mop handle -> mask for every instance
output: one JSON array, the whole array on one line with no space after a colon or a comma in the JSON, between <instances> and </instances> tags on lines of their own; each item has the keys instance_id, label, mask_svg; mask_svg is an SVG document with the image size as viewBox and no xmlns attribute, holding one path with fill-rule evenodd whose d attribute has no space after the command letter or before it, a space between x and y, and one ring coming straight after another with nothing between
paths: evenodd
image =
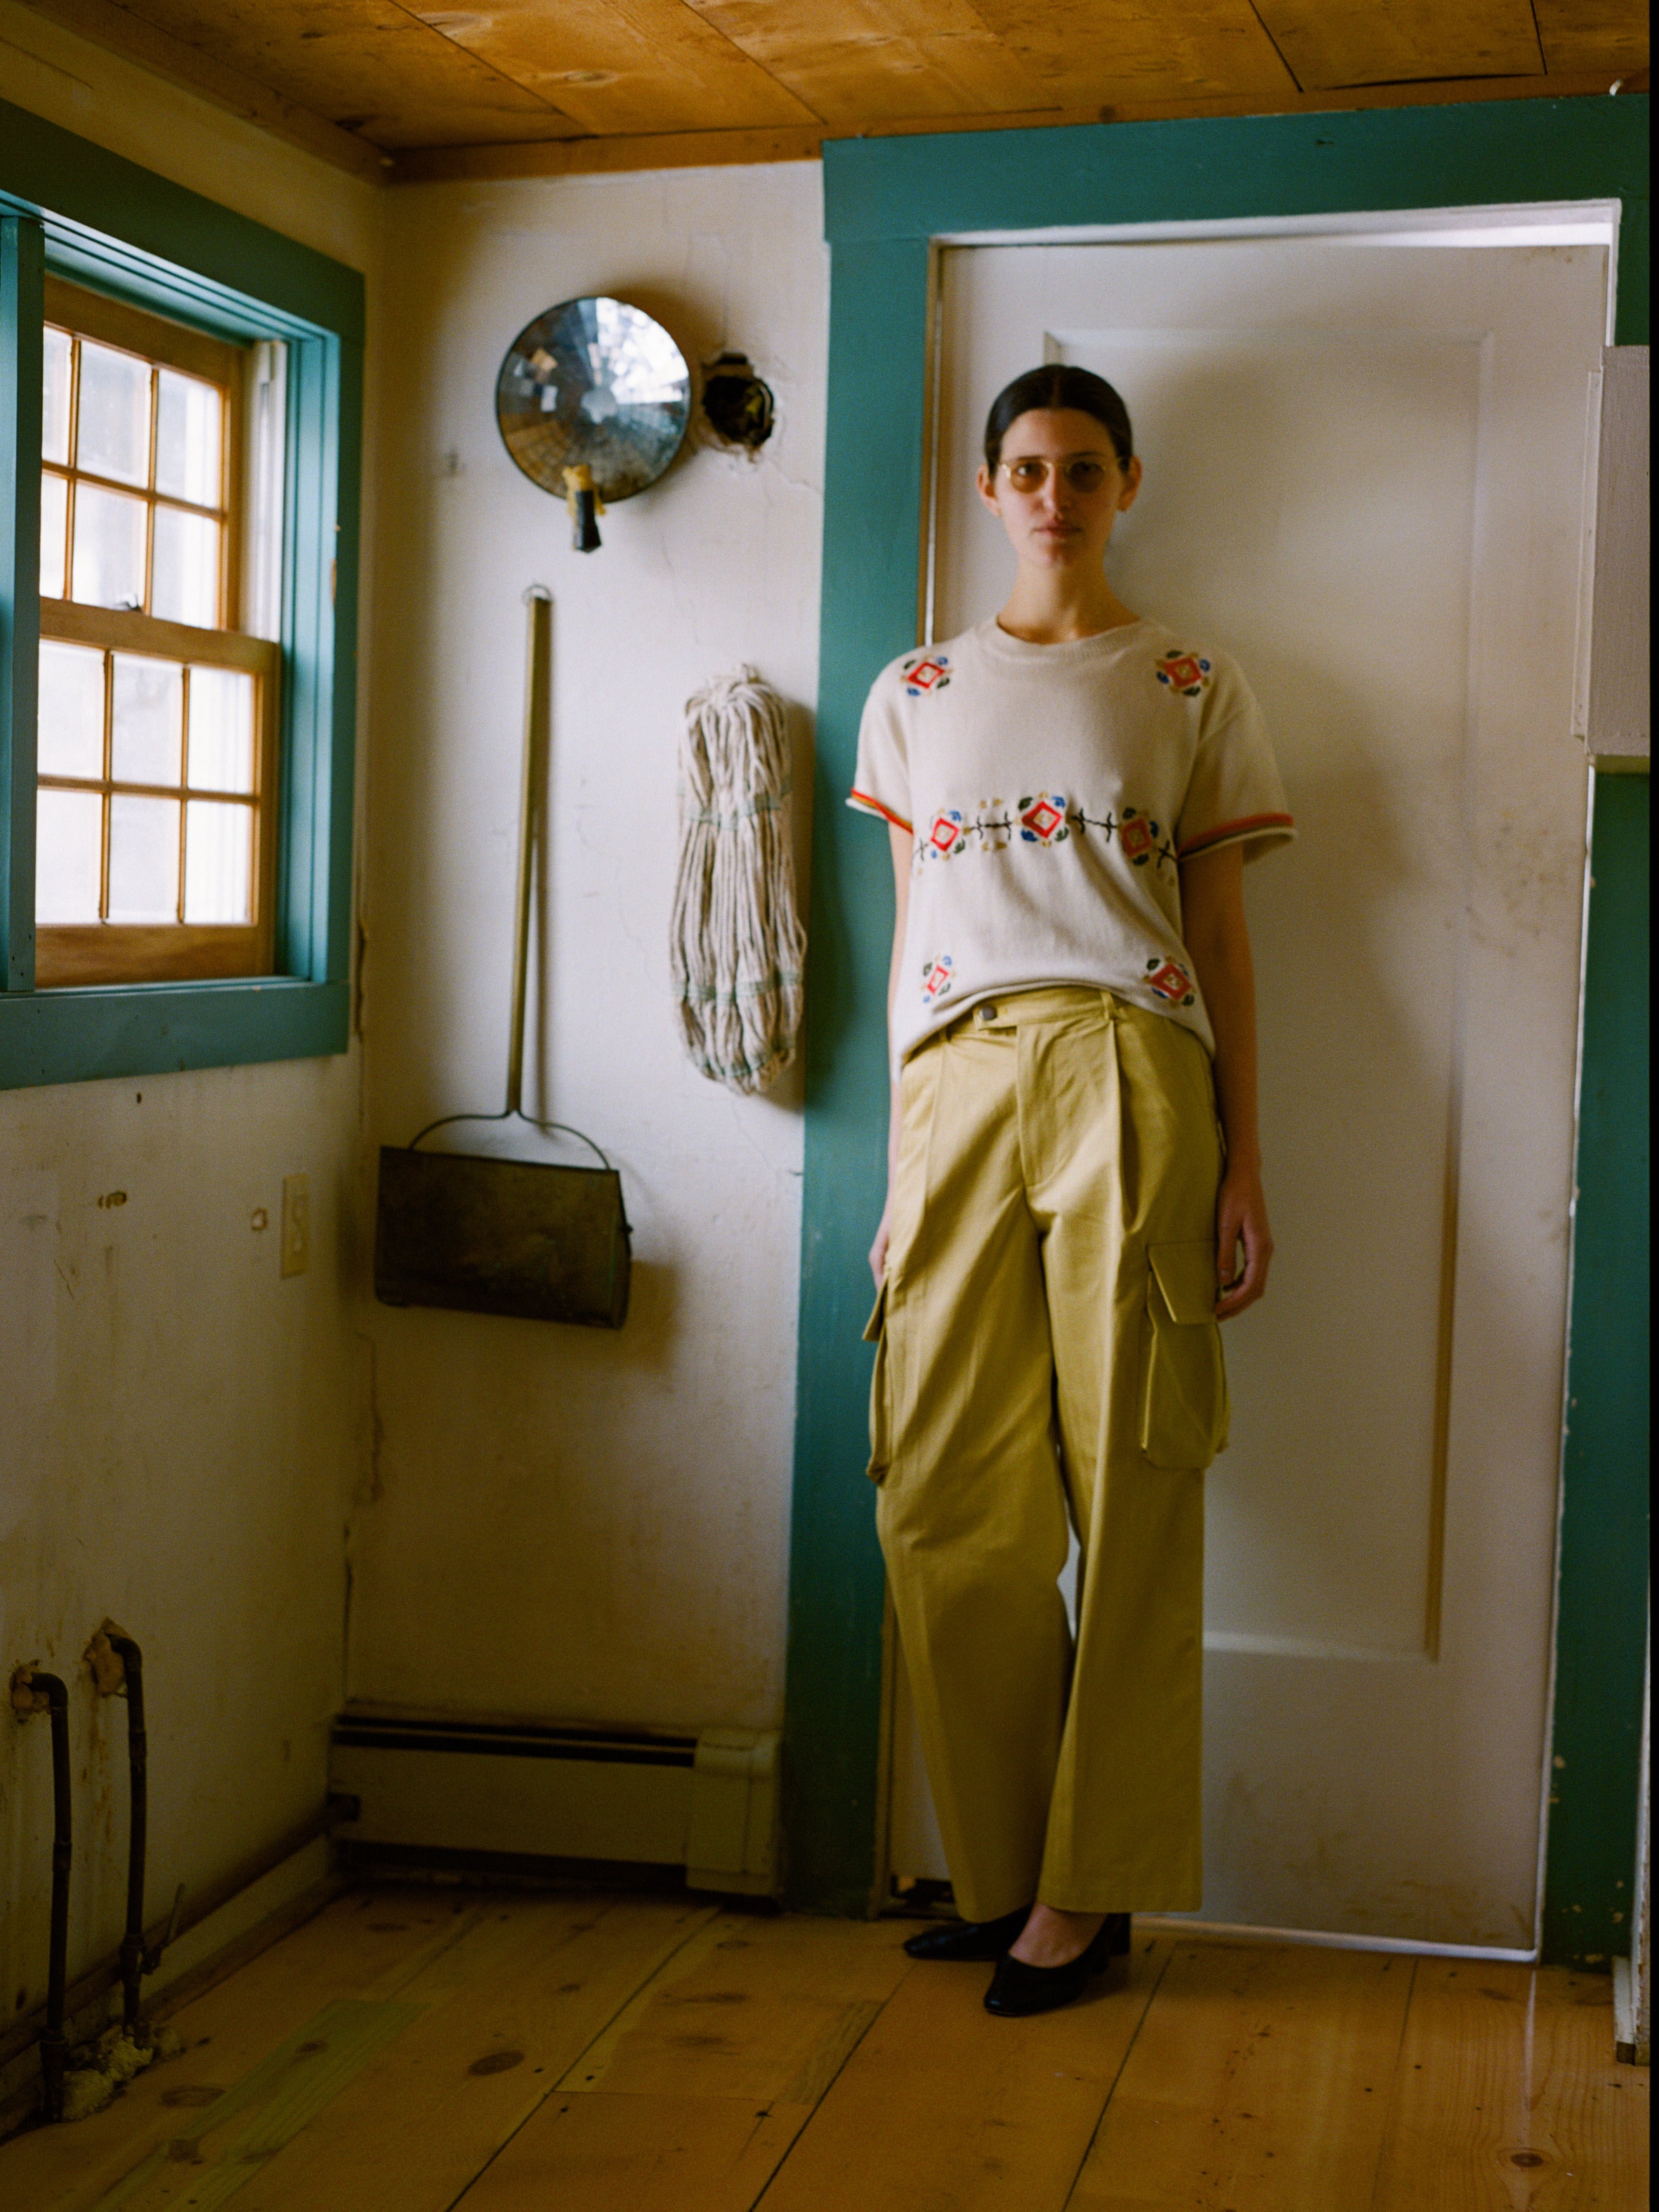
<instances>
[{"instance_id":1,"label":"mop handle","mask_svg":"<svg viewBox=\"0 0 1659 2212\"><path fill-rule=\"evenodd\" d=\"M521 781L513 998L506 1110L508 1115L520 1115L532 873L539 783L539 735L548 724L550 707L551 593L544 585L532 585L522 596L529 614L525 728Z\"/></svg>"}]
</instances>

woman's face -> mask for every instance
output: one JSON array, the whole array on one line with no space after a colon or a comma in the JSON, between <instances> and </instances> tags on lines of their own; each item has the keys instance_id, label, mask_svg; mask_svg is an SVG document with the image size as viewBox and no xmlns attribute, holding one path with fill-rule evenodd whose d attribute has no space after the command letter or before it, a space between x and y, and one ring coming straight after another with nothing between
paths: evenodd
<instances>
[{"instance_id":1,"label":"woman's face","mask_svg":"<svg viewBox=\"0 0 1659 2212\"><path fill-rule=\"evenodd\" d=\"M1141 481L1141 464L1137 457L1122 467L1106 428L1087 413L1068 409L1030 410L1016 418L1004 436L1000 465L994 473L981 464L977 475L978 491L986 506L999 516L1020 562L1033 568L1055 569L1101 562L1118 514L1133 505Z\"/></svg>"}]
</instances>

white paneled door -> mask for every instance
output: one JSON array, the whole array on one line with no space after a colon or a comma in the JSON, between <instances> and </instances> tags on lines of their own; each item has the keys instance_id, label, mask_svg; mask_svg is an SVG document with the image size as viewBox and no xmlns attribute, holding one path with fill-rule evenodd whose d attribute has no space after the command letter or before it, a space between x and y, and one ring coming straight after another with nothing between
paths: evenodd
<instances>
[{"instance_id":1,"label":"white paneled door","mask_svg":"<svg viewBox=\"0 0 1659 2212\"><path fill-rule=\"evenodd\" d=\"M1265 1142L1278 1251L1268 1301L1228 1328L1235 1440L1210 1477L1206 1685L1206 1919L1524 1949L1534 1942L1560 1425L1587 774L1571 719L1589 395L1606 326L1608 248L1600 242L1462 244L1443 230L1407 241L1366 235L948 248L942 256L932 634L945 637L996 608L1008 586L1007 546L970 481L988 402L1012 375L1043 359L1078 362L1109 378L1129 404L1146 482L1110 556L1115 585L1129 606L1238 656L1266 708L1302 837L1249 877L1262 1007ZM902 1680L897 1687L890 1860L896 1872L943 1873Z\"/></svg>"}]
</instances>

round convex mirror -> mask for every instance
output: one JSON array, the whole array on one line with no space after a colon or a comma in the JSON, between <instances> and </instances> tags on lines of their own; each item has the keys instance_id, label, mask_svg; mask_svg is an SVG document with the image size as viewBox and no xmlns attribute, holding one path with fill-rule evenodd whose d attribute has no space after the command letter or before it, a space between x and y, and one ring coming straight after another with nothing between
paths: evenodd
<instances>
[{"instance_id":1,"label":"round convex mirror","mask_svg":"<svg viewBox=\"0 0 1659 2212\"><path fill-rule=\"evenodd\" d=\"M687 362L666 330L639 309L611 297L592 296L569 300L546 311L522 330L506 355L498 377L496 402L499 426L513 460L537 485L562 498L568 489L566 470L587 468L594 490L605 503L625 499L647 487L666 470L685 437L692 392Z\"/></svg>"}]
</instances>

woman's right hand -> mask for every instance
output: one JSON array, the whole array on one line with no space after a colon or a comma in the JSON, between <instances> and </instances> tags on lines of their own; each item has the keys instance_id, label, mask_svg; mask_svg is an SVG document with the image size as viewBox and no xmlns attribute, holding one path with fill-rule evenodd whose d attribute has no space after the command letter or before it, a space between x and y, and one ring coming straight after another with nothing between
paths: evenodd
<instances>
[{"instance_id":1,"label":"woman's right hand","mask_svg":"<svg viewBox=\"0 0 1659 2212\"><path fill-rule=\"evenodd\" d=\"M890 1197L884 1207L868 1257L876 1287L878 1291L884 1280L890 1228L891 1201Z\"/></svg>"}]
</instances>

